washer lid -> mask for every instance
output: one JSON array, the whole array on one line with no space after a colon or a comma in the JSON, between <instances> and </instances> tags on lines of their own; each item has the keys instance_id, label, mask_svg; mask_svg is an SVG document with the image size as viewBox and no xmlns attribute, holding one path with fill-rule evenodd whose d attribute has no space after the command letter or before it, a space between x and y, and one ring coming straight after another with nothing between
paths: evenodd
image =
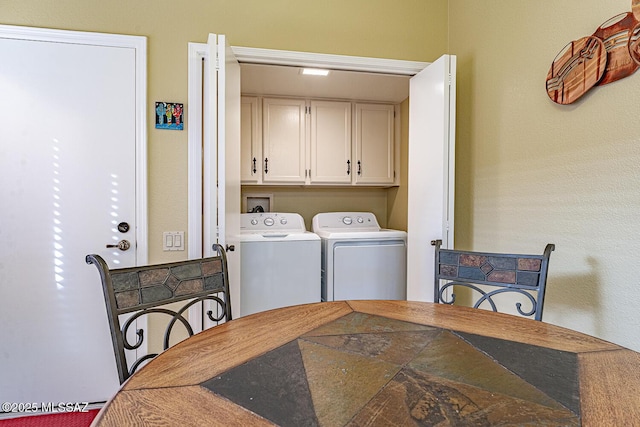
<instances>
[{"instance_id":1,"label":"washer lid","mask_svg":"<svg viewBox=\"0 0 640 427\"><path fill-rule=\"evenodd\" d=\"M377 231L361 231L339 230L322 230L315 232L321 239L334 240L406 240L407 234L405 231L388 229L381 229Z\"/></svg>"},{"instance_id":2,"label":"washer lid","mask_svg":"<svg viewBox=\"0 0 640 427\"><path fill-rule=\"evenodd\" d=\"M299 234L307 232L302 216L296 213L269 213L247 213L241 214L240 229L241 234L279 234L283 235L288 234Z\"/></svg>"},{"instance_id":3,"label":"washer lid","mask_svg":"<svg viewBox=\"0 0 640 427\"><path fill-rule=\"evenodd\" d=\"M348 232L376 232L381 230L377 220L374 214L370 212L330 212L328 213L320 213L314 216L312 223L312 231L316 233L323 231Z\"/></svg>"},{"instance_id":4,"label":"washer lid","mask_svg":"<svg viewBox=\"0 0 640 427\"><path fill-rule=\"evenodd\" d=\"M306 231L302 233L297 232L295 233L269 232L255 233L241 233L239 236L239 242L262 242L266 243L275 242L290 242L313 241L318 241L318 245L320 242L320 238L317 234Z\"/></svg>"}]
</instances>

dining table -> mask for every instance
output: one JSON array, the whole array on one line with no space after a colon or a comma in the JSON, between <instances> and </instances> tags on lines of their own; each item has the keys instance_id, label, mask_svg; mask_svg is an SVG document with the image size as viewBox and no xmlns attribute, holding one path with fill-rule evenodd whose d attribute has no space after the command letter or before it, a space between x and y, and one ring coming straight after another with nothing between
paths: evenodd
<instances>
[{"instance_id":1,"label":"dining table","mask_svg":"<svg viewBox=\"0 0 640 427\"><path fill-rule=\"evenodd\" d=\"M589 335L540 321L480 309L424 302L387 300L352 300L309 304L280 308L235 319L194 335L163 352L127 380L94 419L93 426L169 425L174 426L416 426L531 426L640 426L640 353Z\"/></svg>"}]
</instances>

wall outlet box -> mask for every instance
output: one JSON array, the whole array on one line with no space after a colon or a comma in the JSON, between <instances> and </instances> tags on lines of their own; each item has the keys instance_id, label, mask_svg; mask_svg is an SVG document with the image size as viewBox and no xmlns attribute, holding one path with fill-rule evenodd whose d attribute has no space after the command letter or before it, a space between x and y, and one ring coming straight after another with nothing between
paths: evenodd
<instances>
[{"instance_id":1,"label":"wall outlet box","mask_svg":"<svg viewBox=\"0 0 640 427\"><path fill-rule=\"evenodd\" d=\"M184 235L184 231L168 231L163 233L163 251L181 251L185 250Z\"/></svg>"}]
</instances>

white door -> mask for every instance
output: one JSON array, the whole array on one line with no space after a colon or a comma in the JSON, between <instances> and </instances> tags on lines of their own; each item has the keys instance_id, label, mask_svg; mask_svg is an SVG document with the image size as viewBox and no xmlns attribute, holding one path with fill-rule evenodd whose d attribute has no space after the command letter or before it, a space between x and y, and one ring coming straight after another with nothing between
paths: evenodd
<instances>
[{"instance_id":1,"label":"white door","mask_svg":"<svg viewBox=\"0 0 640 427\"><path fill-rule=\"evenodd\" d=\"M94 402L107 400L119 387L100 279L96 267L85 264L85 256L90 253L100 254L111 267L133 265L146 262L146 184L145 101L146 39L136 37L0 26L0 97L3 102L3 124L0 128L0 270L0 402ZM122 240L130 241L131 250L106 249Z\"/></svg>"},{"instance_id":2,"label":"white door","mask_svg":"<svg viewBox=\"0 0 640 427\"><path fill-rule=\"evenodd\" d=\"M204 198L203 233L205 256L213 255L212 244L217 242L227 249L232 309L232 313L240 313L240 246L239 242L240 228L240 158L240 130L241 126L240 91L240 67L224 35L210 34L208 40L209 58L217 58L214 63L211 59L205 78L209 81L203 86L209 89L205 94L205 113L206 123L205 128L204 167L203 172ZM212 325L205 322L205 327Z\"/></svg>"},{"instance_id":3,"label":"white door","mask_svg":"<svg viewBox=\"0 0 640 427\"><path fill-rule=\"evenodd\" d=\"M453 248L454 171L455 159L455 134L456 56L445 55L410 79L408 203L407 286L407 299L412 300L433 301L434 275L434 249L430 242L435 239L442 239L444 248Z\"/></svg>"}]
</instances>

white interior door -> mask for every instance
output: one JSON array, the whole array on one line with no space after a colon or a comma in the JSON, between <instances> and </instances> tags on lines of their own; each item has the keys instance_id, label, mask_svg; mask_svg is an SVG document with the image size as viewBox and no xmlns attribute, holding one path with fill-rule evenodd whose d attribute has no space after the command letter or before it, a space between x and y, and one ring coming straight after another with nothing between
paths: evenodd
<instances>
[{"instance_id":1,"label":"white interior door","mask_svg":"<svg viewBox=\"0 0 640 427\"><path fill-rule=\"evenodd\" d=\"M241 190L240 167L240 130L241 126L240 107L240 67L224 35L210 34L208 40L209 56L210 60L206 76L209 83L205 85L205 124L204 171L204 233L203 233L205 256L213 255L212 244L217 242L227 249L232 309L232 313L240 313L240 247L239 243L240 225L240 194Z\"/></svg>"},{"instance_id":2,"label":"white interior door","mask_svg":"<svg viewBox=\"0 0 640 427\"><path fill-rule=\"evenodd\" d=\"M0 236L0 402L94 402L107 400L119 387L102 290L97 270L84 262L88 253L100 254L111 267L133 265L146 262L146 168L145 103L146 38L0 26L0 93L5 107L0 132ZM105 248L122 240L130 241L131 249L125 251ZM128 223L129 231L119 230L118 225Z\"/></svg>"},{"instance_id":3,"label":"white interior door","mask_svg":"<svg viewBox=\"0 0 640 427\"><path fill-rule=\"evenodd\" d=\"M456 56L444 55L410 79L409 134L408 211L407 278L407 299L412 300L433 301L434 265L434 249L430 242L435 239L442 239L444 248L453 248L453 230L455 159Z\"/></svg>"}]
</instances>

